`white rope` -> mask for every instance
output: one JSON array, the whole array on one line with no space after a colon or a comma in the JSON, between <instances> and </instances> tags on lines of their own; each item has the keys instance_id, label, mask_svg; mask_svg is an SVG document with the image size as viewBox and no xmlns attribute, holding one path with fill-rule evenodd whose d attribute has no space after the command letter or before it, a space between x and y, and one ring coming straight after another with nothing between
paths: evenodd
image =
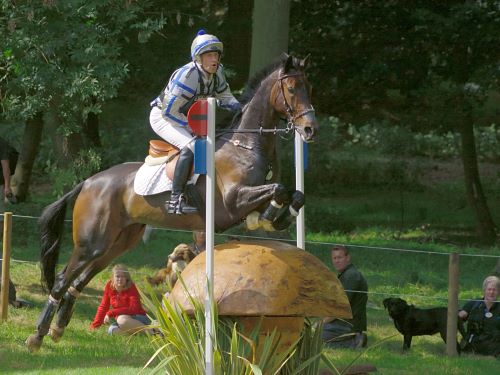
<instances>
[{"instance_id":1,"label":"white rope","mask_svg":"<svg viewBox=\"0 0 500 375\"><path fill-rule=\"evenodd\" d=\"M376 250L394 251L401 252L434 255L450 256L450 253L442 252L411 249L397 248L377 246L362 245L339 243L320 241L307 241L306 239L305 243L314 245L337 246L342 245L351 248L362 248ZM214 235L224 237L229 237L246 238L260 240L278 240L284 242L296 243L295 239L280 239L269 237L245 235L239 235L220 233ZM460 253L458 255L462 257L473 257L496 258L500 258L500 255ZM169 229L157 227L152 227L153 229L167 231L171 232L192 233L192 231L179 229ZM33 219L39 219L38 217L21 215L12 215L13 217ZM66 222L70 222L73 220L67 219Z\"/></svg>"},{"instance_id":2,"label":"white rope","mask_svg":"<svg viewBox=\"0 0 500 375\"><path fill-rule=\"evenodd\" d=\"M426 299L441 300L448 300L448 297L431 296L427 295L411 294L403 294L392 292L373 292L365 291L351 290L345 289L345 292L349 292L356 293L372 295L391 295L401 297L410 297ZM468 299L462 298L457 300L462 301L484 301L481 299L482 300Z\"/></svg>"}]
</instances>

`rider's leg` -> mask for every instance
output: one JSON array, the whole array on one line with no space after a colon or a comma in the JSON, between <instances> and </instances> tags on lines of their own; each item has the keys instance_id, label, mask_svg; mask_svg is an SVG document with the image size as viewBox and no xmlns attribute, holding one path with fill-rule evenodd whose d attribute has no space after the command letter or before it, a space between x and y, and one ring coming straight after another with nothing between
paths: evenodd
<instances>
[{"instance_id":1,"label":"rider's leg","mask_svg":"<svg viewBox=\"0 0 500 375\"><path fill-rule=\"evenodd\" d=\"M193 162L194 156L193 152L187 147L184 147L181 151L175 168L172 185L172 190L170 199L167 203L167 213L186 214L197 212L197 209L187 204L183 193L188 179Z\"/></svg>"}]
</instances>

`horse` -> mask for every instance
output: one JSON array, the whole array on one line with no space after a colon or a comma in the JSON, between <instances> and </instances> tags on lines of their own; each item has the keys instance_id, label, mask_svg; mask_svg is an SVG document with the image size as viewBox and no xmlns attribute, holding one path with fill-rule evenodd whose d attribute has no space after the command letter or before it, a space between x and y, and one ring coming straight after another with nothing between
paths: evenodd
<instances>
[{"instance_id":1,"label":"horse","mask_svg":"<svg viewBox=\"0 0 500 375\"><path fill-rule=\"evenodd\" d=\"M47 333L56 342L60 340L66 327L70 321L76 299L91 279L110 264L115 258L132 248L139 242L146 225L173 229L204 230L205 224L203 212L205 192L205 176L200 176L192 190L202 199L197 205L201 212L184 215L167 214L164 203L169 197L170 192L141 196L134 192L134 177L142 163L129 162L117 165L91 176L44 209L39 220L41 235L41 259L42 281L50 293L36 324L36 332L27 338L26 343L29 350L33 352L39 350ZM241 113L234 117L229 127L222 129L223 133L216 141L215 163L216 179L214 228L219 233L245 221L250 229L285 230L294 220L304 203L304 194L299 191L290 191L276 181L277 157L276 133L281 130L298 132L305 143L313 141L318 129L314 108L311 103L311 87L305 73L308 58L302 59L284 54L281 59L264 69L249 81L240 99L243 106ZM73 203L72 231L73 235L73 250L68 262L56 276L55 268L58 260L66 209ZM286 129L278 128L282 119L287 121ZM50 324L57 312L55 324Z\"/></svg>"}]
</instances>

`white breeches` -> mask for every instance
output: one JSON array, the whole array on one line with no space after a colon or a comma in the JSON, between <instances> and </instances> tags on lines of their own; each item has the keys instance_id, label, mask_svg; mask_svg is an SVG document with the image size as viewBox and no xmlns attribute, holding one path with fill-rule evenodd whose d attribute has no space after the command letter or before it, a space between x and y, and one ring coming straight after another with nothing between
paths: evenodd
<instances>
[{"instance_id":1,"label":"white breeches","mask_svg":"<svg viewBox=\"0 0 500 375\"><path fill-rule=\"evenodd\" d=\"M193 136L191 133L189 128L184 126L178 125L163 118L160 108L157 107L153 107L150 113L150 117L149 118L151 126L155 133L157 134L166 141L180 149L186 147L193 151L194 151L194 140L192 143Z\"/></svg>"}]
</instances>

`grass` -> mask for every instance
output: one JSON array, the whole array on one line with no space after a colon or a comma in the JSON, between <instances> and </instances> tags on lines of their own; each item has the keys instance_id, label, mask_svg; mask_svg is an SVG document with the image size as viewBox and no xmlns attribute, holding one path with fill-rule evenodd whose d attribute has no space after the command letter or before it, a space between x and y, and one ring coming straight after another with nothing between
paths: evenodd
<instances>
[{"instance_id":1,"label":"grass","mask_svg":"<svg viewBox=\"0 0 500 375\"><path fill-rule=\"evenodd\" d=\"M493 373L498 367L498 360L468 355L451 360L445 356L445 345L438 336L415 337L410 354L401 354L402 338L397 332L382 307L382 299L390 295L397 295L420 307L443 306L447 304L447 281L448 253L455 252L465 253L498 254L498 248L457 247L433 242L422 243L400 238L396 240L389 229L366 228L350 234L309 233L307 249L330 267L328 242L353 244L351 253L353 261L368 279L370 290L368 312L368 335L370 344L391 336L385 343L366 352L359 361L375 364L381 374L464 374ZM33 354L28 353L23 342L29 334L33 333L36 320L46 299L39 284L39 272L36 263L38 255L35 219L15 217L13 225L12 258L30 263L11 262L11 277L17 288L18 296L35 304L32 308L17 310L9 307L9 321L0 325L0 373L47 374L59 373L98 374L137 374L155 351L144 336L130 338L108 336L104 328L97 331L88 331L105 283L110 274L109 269L95 277L78 300L73 318L61 342L56 345L47 337L40 352ZM190 242L189 232L155 231L149 243L139 245L137 249L126 254L118 260L129 266L139 287L144 286L144 277L153 274L163 263L166 256L178 242ZM482 280L495 266L496 258L462 256L460 264L460 299L473 298L481 294L480 287ZM337 366L347 365L357 353L344 350L327 352ZM69 225L61 256L61 263L69 256ZM423 252L400 252L389 248L418 250ZM20 215L26 208L20 205L15 207ZM227 237L217 235L216 242L223 242ZM443 254L432 254L425 251L439 252Z\"/></svg>"}]
</instances>

